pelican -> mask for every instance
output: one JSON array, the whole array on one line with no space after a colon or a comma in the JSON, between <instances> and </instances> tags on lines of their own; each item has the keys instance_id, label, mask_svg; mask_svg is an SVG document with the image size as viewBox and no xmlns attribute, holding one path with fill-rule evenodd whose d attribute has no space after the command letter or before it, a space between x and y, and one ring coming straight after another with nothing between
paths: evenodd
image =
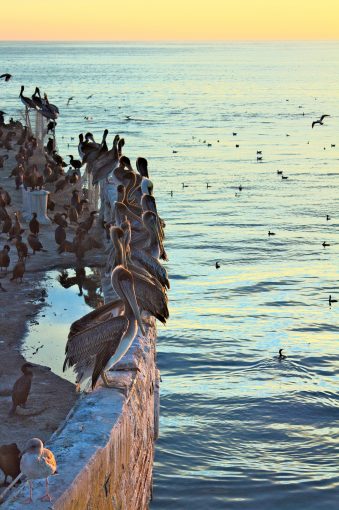
<instances>
[{"instance_id":1,"label":"pelican","mask_svg":"<svg viewBox=\"0 0 339 510\"><path fill-rule=\"evenodd\" d=\"M148 169L148 163L146 159L147 158L139 157L138 157L136 161L136 166L139 173L144 177L149 178Z\"/></svg>"},{"instance_id":2,"label":"pelican","mask_svg":"<svg viewBox=\"0 0 339 510\"><path fill-rule=\"evenodd\" d=\"M119 164L118 147L118 143L120 138L119 135L116 135L113 141L112 149L108 151L98 155L92 164L92 172L93 176L92 180L94 186L96 184L101 180L107 178L110 173L114 171Z\"/></svg>"},{"instance_id":3,"label":"pelican","mask_svg":"<svg viewBox=\"0 0 339 510\"><path fill-rule=\"evenodd\" d=\"M25 106L28 110L29 108L38 110L40 109L32 99L23 95L24 90L24 86L22 84L21 89L19 96L22 102Z\"/></svg>"},{"instance_id":4,"label":"pelican","mask_svg":"<svg viewBox=\"0 0 339 510\"><path fill-rule=\"evenodd\" d=\"M113 270L111 279L114 290L123 302L124 308L124 314L117 317L112 317L101 323L90 325L83 330L69 336L66 348L66 357L63 369L74 366L77 374L77 381L80 385L87 377L91 376L93 390L100 376L107 387L112 387L107 377L106 372L112 369L127 352L137 334L138 324L143 335L145 334L136 298L132 274L120 264Z\"/></svg>"},{"instance_id":5,"label":"pelican","mask_svg":"<svg viewBox=\"0 0 339 510\"><path fill-rule=\"evenodd\" d=\"M20 465L21 473L27 476L30 489L30 495L26 503L32 503L33 484L32 480L45 478L46 482L46 494L40 499L43 501L51 501L51 497L49 493L48 477L56 472L57 466L55 458L52 452L48 449L44 447L42 442L39 438L34 438L29 440L22 455Z\"/></svg>"}]
</instances>

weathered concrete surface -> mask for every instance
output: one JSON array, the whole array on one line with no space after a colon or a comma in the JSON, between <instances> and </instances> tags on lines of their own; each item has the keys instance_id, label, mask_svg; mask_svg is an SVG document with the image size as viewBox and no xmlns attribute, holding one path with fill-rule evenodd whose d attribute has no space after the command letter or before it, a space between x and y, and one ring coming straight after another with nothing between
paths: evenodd
<instances>
[{"instance_id":1,"label":"weathered concrete surface","mask_svg":"<svg viewBox=\"0 0 339 510\"><path fill-rule=\"evenodd\" d=\"M155 429L154 424L154 392L158 375L155 363L155 344L156 334L155 319L146 318L146 337L137 336L130 350L117 366L121 370L108 373L117 382L117 386L126 388L125 396L121 391L100 387L93 392L81 397L65 422L54 434L48 444L56 456L58 467L58 474L50 478L50 490L53 500L50 506L38 500L44 493L44 480L34 482L33 503L34 510L50 508L57 510L147 510L151 492ZM21 510L28 507L22 503L27 494L27 486L18 489L1 507L5 510Z\"/></svg>"}]
</instances>

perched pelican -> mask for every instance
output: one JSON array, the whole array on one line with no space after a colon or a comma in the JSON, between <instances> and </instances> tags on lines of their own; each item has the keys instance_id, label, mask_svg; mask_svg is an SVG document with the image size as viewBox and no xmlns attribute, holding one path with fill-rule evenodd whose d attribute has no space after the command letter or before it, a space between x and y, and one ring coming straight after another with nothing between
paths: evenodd
<instances>
[{"instance_id":1,"label":"perched pelican","mask_svg":"<svg viewBox=\"0 0 339 510\"><path fill-rule=\"evenodd\" d=\"M111 387L106 374L124 355L128 350L136 336L139 324L141 332L145 334L136 298L132 274L122 266L117 266L112 273L112 284L115 291L123 302L124 306L124 314L117 317L112 317L101 323L93 325L89 324L87 328L69 336L66 348L66 357L63 369L74 366L77 373L77 381L80 385L90 375L92 379L92 388L94 388L100 376L107 387Z\"/></svg>"},{"instance_id":2,"label":"perched pelican","mask_svg":"<svg viewBox=\"0 0 339 510\"><path fill-rule=\"evenodd\" d=\"M32 503L33 481L35 479L41 479L45 478L46 482L46 494L40 498L43 501L51 501L51 497L49 493L48 477L56 472L57 468L55 457L51 451L43 446L43 442L39 438L34 438L29 440L23 452L21 459L20 466L22 474L26 475L29 484L30 494L26 502L28 503Z\"/></svg>"},{"instance_id":3,"label":"perched pelican","mask_svg":"<svg viewBox=\"0 0 339 510\"><path fill-rule=\"evenodd\" d=\"M39 110L39 108L32 99L23 95L24 90L24 86L22 84L21 89L19 96L22 102L28 110L30 108Z\"/></svg>"},{"instance_id":4,"label":"perched pelican","mask_svg":"<svg viewBox=\"0 0 339 510\"><path fill-rule=\"evenodd\" d=\"M100 180L104 179L119 166L118 143L120 139L119 135L116 135L113 141L112 149L108 151L98 155L95 159L92 164L92 174L93 176L92 181L93 185L97 184Z\"/></svg>"}]
</instances>

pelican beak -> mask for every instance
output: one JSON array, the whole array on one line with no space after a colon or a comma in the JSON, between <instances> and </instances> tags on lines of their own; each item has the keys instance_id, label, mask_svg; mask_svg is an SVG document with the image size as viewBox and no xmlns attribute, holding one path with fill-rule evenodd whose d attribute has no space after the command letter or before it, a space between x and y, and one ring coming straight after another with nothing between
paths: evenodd
<instances>
[{"instance_id":1,"label":"pelican beak","mask_svg":"<svg viewBox=\"0 0 339 510\"><path fill-rule=\"evenodd\" d=\"M132 280L124 280L121 284L122 288L127 299L132 309L136 319L139 327L143 335L145 335L145 331L141 318L139 307L136 298L135 292L134 285Z\"/></svg>"}]
</instances>

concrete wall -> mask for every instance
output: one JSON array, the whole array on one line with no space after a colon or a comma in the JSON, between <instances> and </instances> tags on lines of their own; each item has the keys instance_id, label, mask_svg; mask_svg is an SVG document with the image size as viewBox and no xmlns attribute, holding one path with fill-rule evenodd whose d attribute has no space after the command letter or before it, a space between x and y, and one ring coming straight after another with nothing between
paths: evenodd
<instances>
[{"instance_id":1,"label":"concrete wall","mask_svg":"<svg viewBox=\"0 0 339 510\"><path fill-rule=\"evenodd\" d=\"M124 391L100 387L93 392L82 396L65 421L53 435L48 445L55 455L58 463L58 474L50 478L50 492L52 496L52 504L40 502L38 498L44 494L44 480L34 482L33 496L34 502L31 506L35 510L50 508L57 510L147 510L151 494L154 439L157 435L155 415L154 411L158 406L153 397L158 394L159 381L155 361L156 328L154 319L146 317L146 337L138 336L130 350L117 367L126 370L108 373ZM26 496L28 489L26 485L11 494L1 508L5 510L22 510L28 506L21 503Z\"/></svg>"}]
</instances>

